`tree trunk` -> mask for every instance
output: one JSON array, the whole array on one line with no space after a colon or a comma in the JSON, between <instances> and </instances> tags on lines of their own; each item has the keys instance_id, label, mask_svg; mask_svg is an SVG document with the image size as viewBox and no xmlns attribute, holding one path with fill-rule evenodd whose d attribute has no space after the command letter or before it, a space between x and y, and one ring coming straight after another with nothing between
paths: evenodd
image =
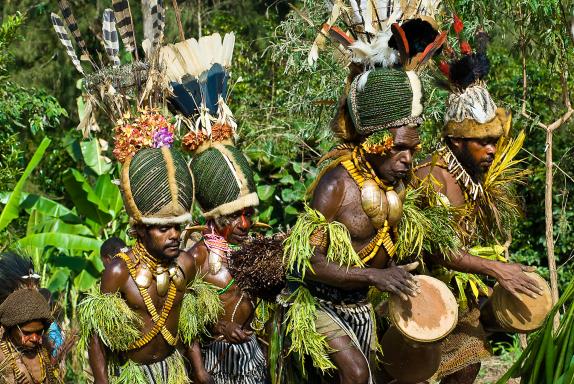
<instances>
[{"instance_id":1,"label":"tree trunk","mask_svg":"<svg viewBox=\"0 0 574 384\"><path fill-rule=\"evenodd\" d=\"M558 284L556 263L554 251L553 224L553 141L553 129L547 127L546 132L546 158L545 164L546 172L545 195L545 208L546 238L548 265L549 267L552 298L553 303L558 302ZM554 324L556 330L558 318L554 318Z\"/></svg>"}]
</instances>

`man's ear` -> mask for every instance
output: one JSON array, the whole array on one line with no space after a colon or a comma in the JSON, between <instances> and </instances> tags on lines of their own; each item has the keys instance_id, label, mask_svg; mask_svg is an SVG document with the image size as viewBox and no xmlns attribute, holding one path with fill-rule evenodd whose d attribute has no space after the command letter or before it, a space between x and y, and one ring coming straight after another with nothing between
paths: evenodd
<instances>
[{"instance_id":1,"label":"man's ear","mask_svg":"<svg viewBox=\"0 0 574 384\"><path fill-rule=\"evenodd\" d=\"M449 139L452 146L458 150L462 150L463 148L463 146L464 140L459 138L451 138Z\"/></svg>"},{"instance_id":2,"label":"man's ear","mask_svg":"<svg viewBox=\"0 0 574 384\"><path fill-rule=\"evenodd\" d=\"M134 227L134 229L136 233L138 238L141 239L145 238L147 235L147 228L142 224L136 224Z\"/></svg>"}]
</instances>

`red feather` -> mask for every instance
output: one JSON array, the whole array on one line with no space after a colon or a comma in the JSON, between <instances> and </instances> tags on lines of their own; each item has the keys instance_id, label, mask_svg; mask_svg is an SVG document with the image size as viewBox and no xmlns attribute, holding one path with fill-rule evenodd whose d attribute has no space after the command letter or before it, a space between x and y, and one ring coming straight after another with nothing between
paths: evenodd
<instances>
[{"instance_id":1,"label":"red feather","mask_svg":"<svg viewBox=\"0 0 574 384\"><path fill-rule=\"evenodd\" d=\"M350 37L342 30L338 27L336 26L332 26L329 30L329 35L331 39L341 44L345 47L347 47L352 44L353 44L354 40Z\"/></svg>"},{"instance_id":2,"label":"red feather","mask_svg":"<svg viewBox=\"0 0 574 384\"><path fill-rule=\"evenodd\" d=\"M462 20L460 19L456 13L452 15L454 20L453 26L454 30L457 35L461 33L464 27Z\"/></svg>"},{"instance_id":3,"label":"red feather","mask_svg":"<svg viewBox=\"0 0 574 384\"><path fill-rule=\"evenodd\" d=\"M409 44L405 34L403 30L398 23L392 23L391 30L397 46L401 59L401 64L406 65L408 61L410 48L409 49Z\"/></svg>"},{"instance_id":4,"label":"red feather","mask_svg":"<svg viewBox=\"0 0 574 384\"><path fill-rule=\"evenodd\" d=\"M444 75L448 77L449 76L450 68L449 64L447 62L443 61L442 60L439 64L439 68Z\"/></svg>"},{"instance_id":5,"label":"red feather","mask_svg":"<svg viewBox=\"0 0 574 384\"><path fill-rule=\"evenodd\" d=\"M433 57L436 52L445 42L447 38L447 32L443 32L438 35L433 42L426 47L424 51L416 55L415 57L417 61L417 67L423 64Z\"/></svg>"}]
</instances>

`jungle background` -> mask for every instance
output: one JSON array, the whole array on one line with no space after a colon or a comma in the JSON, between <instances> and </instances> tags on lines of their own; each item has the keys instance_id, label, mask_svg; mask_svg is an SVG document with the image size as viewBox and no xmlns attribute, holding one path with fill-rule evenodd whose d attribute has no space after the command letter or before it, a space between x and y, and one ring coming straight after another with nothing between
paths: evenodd
<instances>
[{"instance_id":1,"label":"jungle background","mask_svg":"<svg viewBox=\"0 0 574 384\"><path fill-rule=\"evenodd\" d=\"M98 254L101 242L112 235L127 239L128 218L124 212L118 188L112 181L118 177L118 169L112 159L111 127L101 118L99 131L90 132L86 138L76 128L84 110L80 79L50 25L50 12L58 12L57 0L3 0L0 4L0 162L0 251L15 246L32 255L46 286L53 292L61 309L61 319L73 327L75 307L81 294L95 285L103 268ZM210 0L179 1L186 38L232 31L236 33L232 90L229 103L237 119L241 146L255 167L260 201L259 220L270 224L277 230L288 230L303 206L305 191L316 175L316 159L335 143L328 129L346 73L330 46L322 52L315 66L307 64L307 52L327 15L321 0ZM509 250L510 260L537 266L540 273L548 279L548 245L553 244L560 289L573 277L574 210L571 195L574 191L573 130L569 97L574 81L568 76L574 65L571 3L554 0L463 0L446 4L465 21L464 35L471 41L475 28L483 28L490 34L489 56L491 63L488 87L497 103L513 111L513 135L525 129L527 136L521 156L530 172L527 183L520 187L524 216L515 230ZM112 1L70 0L81 30L92 52L103 52L99 38L102 12ZM436 146L446 93L426 78L426 121L422 130L425 155ZM548 242L545 226L547 128L559 119L553 134L553 184L551 192L553 232ZM166 43L179 39L173 9L167 0ZM495 346L499 355L519 353L518 341L511 338ZM141 2L131 0L132 11L141 37Z\"/></svg>"}]
</instances>

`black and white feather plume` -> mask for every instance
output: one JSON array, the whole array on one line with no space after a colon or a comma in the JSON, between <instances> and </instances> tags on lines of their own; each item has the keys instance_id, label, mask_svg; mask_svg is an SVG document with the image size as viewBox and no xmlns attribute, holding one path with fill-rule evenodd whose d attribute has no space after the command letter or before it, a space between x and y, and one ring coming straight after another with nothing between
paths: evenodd
<instances>
[{"instance_id":1,"label":"black and white feather plume","mask_svg":"<svg viewBox=\"0 0 574 384\"><path fill-rule=\"evenodd\" d=\"M108 57L113 64L114 67L120 67L120 60L118 56L119 52L119 42L118 33L116 27L114 12L110 9L105 9L103 15L103 38L105 50Z\"/></svg>"},{"instance_id":2,"label":"black and white feather plume","mask_svg":"<svg viewBox=\"0 0 574 384\"><path fill-rule=\"evenodd\" d=\"M0 254L0 303L4 301L8 295L18 289L25 288L39 288L40 276L35 273L31 258L23 255L19 252L11 251L7 251Z\"/></svg>"},{"instance_id":3,"label":"black and white feather plume","mask_svg":"<svg viewBox=\"0 0 574 384\"><path fill-rule=\"evenodd\" d=\"M128 0L113 0L112 5L115 16L116 21L116 25L120 35L125 48L127 52L133 52L137 54L133 21L129 4Z\"/></svg>"},{"instance_id":4,"label":"black and white feather plume","mask_svg":"<svg viewBox=\"0 0 574 384\"><path fill-rule=\"evenodd\" d=\"M163 0L151 0L150 3L152 23L154 45L160 44L162 34L164 30L165 24L165 9L163 5Z\"/></svg>"},{"instance_id":5,"label":"black and white feather plume","mask_svg":"<svg viewBox=\"0 0 574 384\"><path fill-rule=\"evenodd\" d=\"M77 45L81 52L80 60L85 61L89 61L95 69L96 66L88 52L86 43L82 36L78 25L76 19L74 15L71 7L67 0L58 0L58 5L68 29L71 33L75 40Z\"/></svg>"},{"instance_id":6,"label":"black and white feather plume","mask_svg":"<svg viewBox=\"0 0 574 384\"><path fill-rule=\"evenodd\" d=\"M83 75L84 71L74 49L67 30L66 29L63 21L56 13L51 13L51 21L55 31L60 41L64 46L68 55L71 59L73 64L78 71Z\"/></svg>"}]
</instances>

